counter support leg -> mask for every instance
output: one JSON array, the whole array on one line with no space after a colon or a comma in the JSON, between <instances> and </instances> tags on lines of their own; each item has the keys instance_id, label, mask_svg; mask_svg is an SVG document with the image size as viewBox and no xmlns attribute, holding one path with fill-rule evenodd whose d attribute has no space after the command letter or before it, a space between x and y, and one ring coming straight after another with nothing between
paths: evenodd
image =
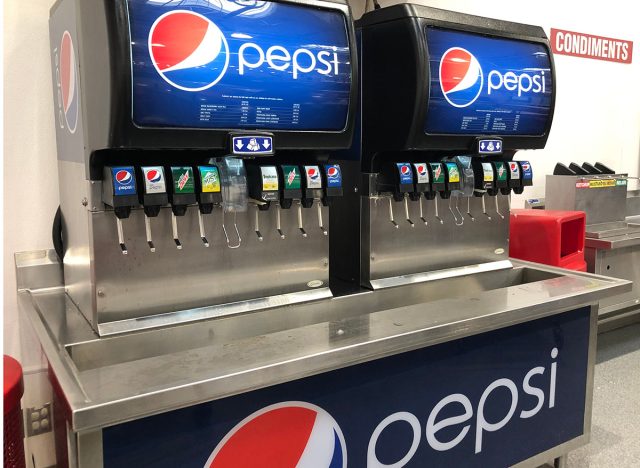
<instances>
[{"instance_id":1,"label":"counter support leg","mask_svg":"<svg viewBox=\"0 0 640 468\"><path fill-rule=\"evenodd\" d=\"M566 454L559 457L554 460L554 468L567 468L568 466L568 455Z\"/></svg>"}]
</instances>

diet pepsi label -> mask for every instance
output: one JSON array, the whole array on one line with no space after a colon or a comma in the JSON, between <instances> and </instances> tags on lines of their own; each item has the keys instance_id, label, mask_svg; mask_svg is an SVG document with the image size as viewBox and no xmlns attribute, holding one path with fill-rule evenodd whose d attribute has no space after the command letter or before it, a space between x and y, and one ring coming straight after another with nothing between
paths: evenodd
<instances>
[{"instance_id":1,"label":"diet pepsi label","mask_svg":"<svg viewBox=\"0 0 640 468\"><path fill-rule=\"evenodd\" d=\"M509 162L510 175L510 179L515 180L519 180L520 178L520 167L518 163L514 161Z\"/></svg>"},{"instance_id":2,"label":"diet pepsi label","mask_svg":"<svg viewBox=\"0 0 640 468\"><path fill-rule=\"evenodd\" d=\"M164 175L164 171L163 167L159 166L151 166L149 167L142 167L143 176L145 193L148 194L167 193L166 184Z\"/></svg>"},{"instance_id":3,"label":"diet pepsi label","mask_svg":"<svg viewBox=\"0 0 640 468\"><path fill-rule=\"evenodd\" d=\"M273 141L272 137L266 136L241 136L239 137L232 137L232 153L236 155L269 155L274 153L273 145Z\"/></svg>"},{"instance_id":4,"label":"diet pepsi label","mask_svg":"<svg viewBox=\"0 0 640 468\"><path fill-rule=\"evenodd\" d=\"M510 39L480 36L476 34L428 27L426 37L430 57L431 89L424 129L427 134L443 134L542 135L545 131L551 109L553 90L551 64L548 50L544 45ZM486 154L501 153L496 141L487 140ZM488 150L491 143L495 150Z\"/></svg>"},{"instance_id":5,"label":"diet pepsi label","mask_svg":"<svg viewBox=\"0 0 640 468\"><path fill-rule=\"evenodd\" d=\"M402 185L409 184L413 184L413 175L410 163L396 163L397 168L399 177L399 183Z\"/></svg>"},{"instance_id":6,"label":"diet pepsi label","mask_svg":"<svg viewBox=\"0 0 640 468\"><path fill-rule=\"evenodd\" d=\"M585 434L591 308L586 307L492 331L391 356L213 401L105 428L102 433L104 467L143 466L151 459L155 467L271 468L276 467L324 468L425 467L501 467L514 465Z\"/></svg>"},{"instance_id":7,"label":"diet pepsi label","mask_svg":"<svg viewBox=\"0 0 640 468\"><path fill-rule=\"evenodd\" d=\"M429 182L429 174L428 169L426 163L414 163L414 167L416 172L417 179L417 183L420 184L428 184Z\"/></svg>"},{"instance_id":8,"label":"diet pepsi label","mask_svg":"<svg viewBox=\"0 0 640 468\"><path fill-rule=\"evenodd\" d=\"M522 170L522 179L525 180L532 180L532 177L533 178L531 165L529 161L522 161L519 163Z\"/></svg>"},{"instance_id":9,"label":"diet pepsi label","mask_svg":"<svg viewBox=\"0 0 640 468\"><path fill-rule=\"evenodd\" d=\"M325 171L327 179L327 188L342 188L342 178L341 169L339 165L335 164L325 165Z\"/></svg>"},{"instance_id":10,"label":"diet pepsi label","mask_svg":"<svg viewBox=\"0 0 640 468\"><path fill-rule=\"evenodd\" d=\"M346 125L351 85L351 54L344 13L338 11L270 1L221 1L201 0L196 2L127 0L131 35L133 98L133 120L140 127L178 127L189 128L306 130L341 131ZM268 153L273 150L264 147L262 139L256 138L255 144L245 140L238 154Z\"/></svg>"},{"instance_id":11,"label":"diet pepsi label","mask_svg":"<svg viewBox=\"0 0 640 468\"><path fill-rule=\"evenodd\" d=\"M128 166L126 167L115 167L111 168L112 180L114 191L114 196L133 195L137 194L134 172L133 167Z\"/></svg>"},{"instance_id":12,"label":"diet pepsi label","mask_svg":"<svg viewBox=\"0 0 640 468\"><path fill-rule=\"evenodd\" d=\"M306 182L306 189L322 189L322 179L321 179L319 166L304 166Z\"/></svg>"}]
</instances>

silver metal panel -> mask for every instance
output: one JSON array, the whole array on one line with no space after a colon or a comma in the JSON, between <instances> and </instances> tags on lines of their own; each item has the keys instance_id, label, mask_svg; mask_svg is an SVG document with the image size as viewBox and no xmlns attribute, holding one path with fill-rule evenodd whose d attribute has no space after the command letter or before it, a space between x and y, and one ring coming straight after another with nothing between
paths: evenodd
<instances>
[{"instance_id":1,"label":"silver metal panel","mask_svg":"<svg viewBox=\"0 0 640 468\"><path fill-rule=\"evenodd\" d=\"M89 194L91 190L89 182L85 180L85 164L62 161L58 161L58 168L60 184L60 204L62 212L63 226L63 236L66 249L64 260L64 275L67 292L93 326L97 328L96 301L95 289L92 284L94 279L93 264L94 260L93 256L92 235L89 224ZM86 200L87 206L83 205Z\"/></svg>"},{"instance_id":2,"label":"silver metal panel","mask_svg":"<svg viewBox=\"0 0 640 468\"><path fill-rule=\"evenodd\" d=\"M626 179L625 175L606 176L594 177L568 176L546 175L545 200L546 209L553 210L572 210L585 212L587 225L621 221L625 221L626 211L626 185L617 185L612 187L592 188L577 188L576 183L593 180L612 179Z\"/></svg>"},{"instance_id":3,"label":"silver metal panel","mask_svg":"<svg viewBox=\"0 0 640 468\"><path fill-rule=\"evenodd\" d=\"M603 316L630 308L637 308L640 313L640 242L633 246L611 250L593 249L587 249L589 261L588 264L589 269L595 273L633 281L633 289L630 291L603 299L600 303L600 315Z\"/></svg>"},{"instance_id":4,"label":"silver metal panel","mask_svg":"<svg viewBox=\"0 0 640 468\"><path fill-rule=\"evenodd\" d=\"M483 214L482 199L475 197L453 197L449 200L437 199L438 210L442 223L435 217L435 201L423 200L423 213L428 225L421 221L419 213L419 202L409 201L409 217L414 223L413 228L406 218L403 202L392 202L397 229L390 221L388 197L363 197L362 241L363 277L364 284L370 286L372 281L381 279L500 261L508 259L509 211L508 197L500 195L498 199L500 215L496 213L495 198L485 197L487 215Z\"/></svg>"},{"instance_id":5,"label":"silver metal panel","mask_svg":"<svg viewBox=\"0 0 640 468\"><path fill-rule=\"evenodd\" d=\"M30 319L71 409L73 430L83 431L228 396L359 363L531 320L594 303L608 295L629 291L630 282L518 262L515 268L329 299L316 303L277 308L270 310L108 338L97 338L76 309L65 300L62 288L19 292L20 308Z\"/></svg>"},{"instance_id":6,"label":"silver metal panel","mask_svg":"<svg viewBox=\"0 0 640 468\"><path fill-rule=\"evenodd\" d=\"M227 246L222 226L222 211L218 209L204 217L206 234L211 247L205 247L200 237L196 206L189 207L186 216L178 218L179 235L183 248L178 251L172 236L170 207L163 208L159 216L151 220L152 230L156 251L151 253L145 239L144 216L142 210L133 210L130 217L123 222L128 255L122 255L117 239L116 219L112 211L93 212L91 216L91 230L94 238L95 276L98 322L101 326L108 323L195 308L313 290L328 286L328 260L329 238L323 234L318 223L315 203L312 209L303 209L304 224L308 237L303 237L297 226L297 213L295 209L281 210L282 229L287 238L281 239L276 230L275 208L259 213L260 230L264 241L259 240L254 227L255 209L251 205L246 213L237 213L237 223L242 241L240 248L232 249ZM225 224L233 245L236 239L232 215L226 214ZM328 208L322 207L325 226L328 230Z\"/></svg>"},{"instance_id":7,"label":"silver metal panel","mask_svg":"<svg viewBox=\"0 0 640 468\"><path fill-rule=\"evenodd\" d=\"M99 468L103 466L103 455L102 430L98 429L77 434L77 452L78 468Z\"/></svg>"}]
</instances>

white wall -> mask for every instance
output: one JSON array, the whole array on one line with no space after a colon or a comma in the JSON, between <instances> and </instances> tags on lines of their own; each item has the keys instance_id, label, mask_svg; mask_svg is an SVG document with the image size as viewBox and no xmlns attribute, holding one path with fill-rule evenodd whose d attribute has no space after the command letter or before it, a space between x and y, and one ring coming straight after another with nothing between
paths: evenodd
<instances>
[{"instance_id":1,"label":"white wall","mask_svg":"<svg viewBox=\"0 0 640 468\"><path fill-rule=\"evenodd\" d=\"M635 56L632 64L623 64L559 55L555 55L557 96L553 125L545 150L519 152L515 159L530 160L534 171L535 186L525 190L524 194L513 196L513 207L522 207L525 198L544 197L544 175L552 173L557 162L570 163L601 162L620 172L627 172L634 177L640 175L640 66L640 31L637 14L633 14L629 2L623 0L595 1L569 1L539 0L527 3L510 0L477 1L465 0L411 0L414 3L488 17L542 26L550 37L550 27L634 41ZM364 0L349 0L355 15L359 16L364 10ZM379 0L382 7L404 2ZM633 188L638 184L634 182L629 186Z\"/></svg>"}]
</instances>

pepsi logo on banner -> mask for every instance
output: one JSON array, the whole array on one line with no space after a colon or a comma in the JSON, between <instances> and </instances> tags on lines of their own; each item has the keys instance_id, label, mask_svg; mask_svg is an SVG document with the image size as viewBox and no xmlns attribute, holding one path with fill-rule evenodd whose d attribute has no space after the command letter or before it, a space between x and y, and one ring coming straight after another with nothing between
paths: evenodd
<instances>
[{"instance_id":1,"label":"pepsi logo on banner","mask_svg":"<svg viewBox=\"0 0 640 468\"><path fill-rule=\"evenodd\" d=\"M413 184L413 176L410 165L407 163L397 163L397 167L399 172L400 184Z\"/></svg>"},{"instance_id":2,"label":"pepsi logo on banner","mask_svg":"<svg viewBox=\"0 0 640 468\"><path fill-rule=\"evenodd\" d=\"M429 183L429 175L426 163L414 163L414 166L416 170L417 178L417 182L420 184Z\"/></svg>"},{"instance_id":3,"label":"pepsi logo on banner","mask_svg":"<svg viewBox=\"0 0 640 468\"><path fill-rule=\"evenodd\" d=\"M127 195L133 195L137 194L134 173L132 167L115 167L110 169L113 181L114 195L118 196Z\"/></svg>"},{"instance_id":4,"label":"pepsi logo on banner","mask_svg":"<svg viewBox=\"0 0 640 468\"><path fill-rule=\"evenodd\" d=\"M73 134L76 130L79 116L79 95L77 73L76 58L73 41L69 31L65 31L62 36L59 55L59 81L58 85L61 93L61 102L67 129Z\"/></svg>"},{"instance_id":5,"label":"pepsi logo on banner","mask_svg":"<svg viewBox=\"0 0 640 468\"><path fill-rule=\"evenodd\" d=\"M150 182L155 183L159 182L162 178L162 177L161 173L157 170L153 169L147 172L147 180Z\"/></svg>"},{"instance_id":6,"label":"pepsi logo on banner","mask_svg":"<svg viewBox=\"0 0 640 468\"><path fill-rule=\"evenodd\" d=\"M159 17L153 25L149 35L149 52L154 66L162 78L176 88L186 91L201 91L209 88L217 83L224 75L229 64L229 47L226 39L219 27L206 17L195 12L183 10L174 10L166 13Z\"/></svg>"},{"instance_id":7,"label":"pepsi logo on banner","mask_svg":"<svg viewBox=\"0 0 640 468\"><path fill-rule=\"evenodd\" d=\"M453 47L446 51L441 58L439 74L441 88L447 102L455 107L466 107L476 101L482 91L483 85L483 77L482 70L478 61L470 52L465 49L458 47Z\"/></svg>"},{"instance_id":8,"label":"pepsi logo on banner","mask_svg":"<svg viewBox=\"0 0 640 468\"><path fill-rule=\"evenodd\" d=\"M336 187L338 188L342 186L342 176L341 171L339 165L326 165L325 167L327 178L327 183L328 187Z\"/></svg>"},{"instance_id":9,"label":"pepsi logo on banner","mask_svg":"<svg viewBox=\"0 0 640 468\"><path fill-rule=\"evenodd\" d=\"M333 417L322 408L306 402L290 401L268 406L250 415L229 431L216 447L205 464L206 468L262 468L285 467L310 468L347 468L347 453L345 439L341 429Z\"/></svg>"}]
</instances>

